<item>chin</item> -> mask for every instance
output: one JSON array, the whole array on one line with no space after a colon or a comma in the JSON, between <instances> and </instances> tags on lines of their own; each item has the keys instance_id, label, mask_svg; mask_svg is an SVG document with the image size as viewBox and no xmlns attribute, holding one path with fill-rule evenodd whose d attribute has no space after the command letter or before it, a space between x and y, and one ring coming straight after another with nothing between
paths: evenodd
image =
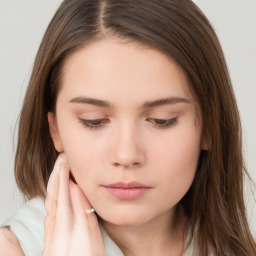
<instances>
[{"instance_id":1,"label":"chin","mask_svg":"<svg viewBox=\"0 0 256 256\"><path fill-rule=\"evenodd\" d=\"M119 211L103 213L102 215L99 215L102 220L117 226L139 226L144 224L150 221L154 216L149 216L148 212L143 212L132 210L127 210L125 211Z\"/></svg>"},{"instance_id":2,"label":"chin","mask_svg":"<svg viewBox=\"0 0 256 256\"><path fill-rule=\"evenodd\" d=\"M117 226L121 226L123 227L128 226L132 227L131 226L135 227L136 226L140 226L146 223L144 222L143 222L137 219L136 220L132 219L127 219L119 218L118 220L116 219L107 219L109 220L102 219L102 220L107 222L113 225Z\"/></svg>"}]
</instances>

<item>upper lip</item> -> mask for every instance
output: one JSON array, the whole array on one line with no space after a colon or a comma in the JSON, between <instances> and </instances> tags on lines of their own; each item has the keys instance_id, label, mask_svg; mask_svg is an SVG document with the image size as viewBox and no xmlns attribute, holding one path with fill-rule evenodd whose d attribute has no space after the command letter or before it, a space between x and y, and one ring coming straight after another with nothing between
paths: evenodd
<instances>
[{"instance_id":1,"label":"upper lip","mask_svg":"<svg viewBox=\"0 0 256 256\"><path fill-rule=\"evenodd\" d=\"M115 188L149 188L149 186L147 186L141 183L134 181L130 182L119 182L111 184L105 185L106 187Z\"/></svg>"}]
</instances>

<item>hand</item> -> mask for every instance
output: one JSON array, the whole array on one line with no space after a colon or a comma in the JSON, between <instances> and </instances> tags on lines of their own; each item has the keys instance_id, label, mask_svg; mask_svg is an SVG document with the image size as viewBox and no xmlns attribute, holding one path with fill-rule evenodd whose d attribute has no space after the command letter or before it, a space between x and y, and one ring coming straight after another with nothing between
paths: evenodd
<instances>
[{"instance_id":1,"label":"hand","mask_svg":"<svg viewBox=\"0 0 256 256\"><path fill-rule=\"evenodd\" d=\"M45 203L47 214L45 218L45 237L44 248L42 256L106 256L103 240L96 215L92 213L87 214L86 209L91 209L92 207L88 200L81 190L78 185L73 182L70 178L69 164L65 154L60 154L56 162L48 183L47 190L47 197Z\"/></svg>"}]
</instances>

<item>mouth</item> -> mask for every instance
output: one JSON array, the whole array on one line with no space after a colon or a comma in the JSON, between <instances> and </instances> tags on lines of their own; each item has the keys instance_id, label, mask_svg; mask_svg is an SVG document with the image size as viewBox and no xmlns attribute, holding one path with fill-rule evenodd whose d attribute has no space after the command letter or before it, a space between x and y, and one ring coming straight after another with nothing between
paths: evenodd
<instances>
[{"instance_id":1,"label":"mouth","mask_svg":"<svg viewBox=\"0 0 256 256\"><path fill-rule=\"evenodd\" d=\"M123 200L133 200L137 199L142 196L152 188L152 187L133 181L133 182L126 183L124 182L119 182L103 186L106 191L112 196L118 199Z\"/></svg>"}]
</instances>

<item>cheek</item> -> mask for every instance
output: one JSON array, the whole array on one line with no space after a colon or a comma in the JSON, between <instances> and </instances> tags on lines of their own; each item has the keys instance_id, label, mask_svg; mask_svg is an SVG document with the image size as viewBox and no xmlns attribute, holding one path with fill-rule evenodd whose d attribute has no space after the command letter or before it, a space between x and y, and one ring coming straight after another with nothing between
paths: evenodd
<instances>
[{"instance_id":1,"label":"cheek","mask_svg":"<svg viewBox=\"0 0 256 256\"><path fill-rule=\"evenodd\" d=\"M156 177L163 185L163 192L165 197L170 199L178 202L185 194L191 185L193 181L196 171L199 157L200 153L200 133L195 129L180 129L178 132L174 133L167 138L161 143L154 144L155 146L151 153L152 153L151 159L155 159L154 166L162 173ZM172 199L170 197L172 194Z\"/></svg>"},{"instance_id":2,"label":"cheek","mask_svg":"<svg viewBox=\"0 0 256 256\"><path fill-rule=\"evenodd\" d=\"M70 167L74 176L78 178L79 179L83 177L91 174L98 168L97 165L100 161L100 154L97 145L94 144L92 145L81 139L80 141L73 141L69 144L68 141L64 144L64 149L66 154L69 161Z\"/></svg>"},{"instance_id":3,"label":"cheek","mask_svg":"<svg viewBox=\"0 0 256 256\"><path fill-rule=\"evenodd\" d=\"M174 132L160 140L155 140L151 149L151 159L155 159L159 164L159 166L163 166L162 165L174 167L182 172L186 172L187 168L181 168L181 166L189 166L193 169L197 163L200 151L200 133L194 128L186 128L177 130Z\"/></svg>"},{"instance_id":4,"label":"cheek","mask_svg":"<svg viewBox=\"0 0 256 256\"><path fill-rule=\"evenodd\" d=\"M101 161L100 157L102 153L99 151L103 149L101 143L97 143L93 137L89 133L85 133L83 127L81 129L77 129L77 125L75 128L67 124L66 125L62 124L62 128L60 131L60 135L64 151L68 159L71 171L77 182L78 181L83 181L90 180L92 175L96 173L94 171L100 168L96 165Z\"/></svg>"}]
</instances>

